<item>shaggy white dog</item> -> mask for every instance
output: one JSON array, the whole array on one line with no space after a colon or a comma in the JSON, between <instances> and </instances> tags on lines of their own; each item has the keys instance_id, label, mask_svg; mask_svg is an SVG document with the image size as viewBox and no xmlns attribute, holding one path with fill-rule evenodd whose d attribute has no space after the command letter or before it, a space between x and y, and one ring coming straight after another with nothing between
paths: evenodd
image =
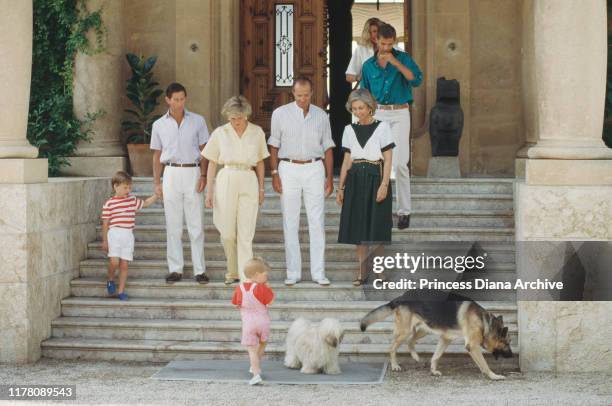
<instances>
[{"instance_id":1,"label":"shaggy white dog","mask_svg":"<svg viewBox=\"0 0 612 406\"><path fill-rule=\"evenodd\" d=\"M299 318L293 322L288 332L286 343L286 352L284 364L287 368L296 369L301 368L300 372L306 374L315 374L321 372L325 374L337 374L341 373L338 361L338 347L342 340L343 336L343 330L338 320L329 318L324 319L319 323L313 323L303 318Z\"/></svg>"}]
</instances>

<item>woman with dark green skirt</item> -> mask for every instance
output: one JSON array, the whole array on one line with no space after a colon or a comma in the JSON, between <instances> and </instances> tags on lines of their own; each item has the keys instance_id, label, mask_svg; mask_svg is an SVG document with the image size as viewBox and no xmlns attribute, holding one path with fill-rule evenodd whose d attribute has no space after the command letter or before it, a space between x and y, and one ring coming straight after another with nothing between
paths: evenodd
<instances>
[{"instance_id":1,"label":"woman with dark green skirt","mask_svg":"<svg viewBox=\"0 0 612 406\"><path fill-rule=\"evenodd\" d=\"M344 160L341 168L340 183L336 198L338 204L342 206L338 242L356 245L360 268L353 282L355 286L361 285L366 278L362 270L366 260L367 248L365 244L390 242L392 229L392 193L390 185L390 178L392 159L392 148L395 146L390 128L387 123L375 120L373 116L377 103L366 89L358 89L350 93L346 106L347 110L358 118L358 122L346 126L343 134L342 145L344 152Z\"/></svg>"}]
</instances>

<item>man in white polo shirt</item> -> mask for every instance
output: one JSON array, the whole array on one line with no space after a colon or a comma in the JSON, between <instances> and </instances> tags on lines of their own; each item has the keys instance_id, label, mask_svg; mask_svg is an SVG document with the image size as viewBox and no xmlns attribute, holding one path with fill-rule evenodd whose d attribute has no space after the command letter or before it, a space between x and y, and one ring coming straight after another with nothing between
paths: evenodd
<instances>
[{"instance_id":1,"label":"man in white polo shirt","mask_svg":"<svg viewBox=\"0 0 612 406\"><path fill-rule=\"evenodd\" d=\"M331 129L327 113L322 109L311 104L313 89L312 82L307 78L299 78L294 82L292 91L295 101L277 108L272 114L271 133L268 143L271 148L270 164L274 190L281 194L287 273L286 285L290 286L301 281L301 253L298 236L302 196L303 192L309 228L311 277L313 281L322 285L329 285L329 281L325 276L325 248L324 199L333 192L333 155L332 150L335 145L332 139Z\"/></svg>"},{"instance_id":2,"label":"man in white polo shirt","mask_svg":"<svg viewBox=\"0 0 612 406\"><path fill-rule=\"evenodd\" d=\"M154 150L153 163L155 194L159 197L163 196L167 238L167 258L169 274L165 281L172 283L181 280L184 266L182 238L184 216L191 244L191 255L195 280L205 285L209 280L205 273L203 215L203 191L206 185L207 161L201 158L200 152L208 141L209 135L206 123L203 117L185 109L186 90L180 83L173 83L168 86L165 99L170 109L153 124L150 148ZM163 171L163 187L160 178Z\"/></svg>"}]
</instances>

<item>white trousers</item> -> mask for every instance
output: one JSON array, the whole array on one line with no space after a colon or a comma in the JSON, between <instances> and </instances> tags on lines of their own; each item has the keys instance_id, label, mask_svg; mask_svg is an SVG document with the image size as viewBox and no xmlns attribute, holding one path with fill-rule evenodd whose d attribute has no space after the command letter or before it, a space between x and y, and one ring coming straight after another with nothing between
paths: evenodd
<instances>
[{"instance_id":1,"label":"white trousers","mask_svg":"<svg viewBox=\"0 0 612 406\"><path fill-rule=\"evenodd\" d=\"M411 125L409 108L396 110L388 110L376 109L375 118L381 121L385 121L390 125L393 136L393 140L396 145L393 149L392 161L396 182L396 189L397 209L398 215L407 215L411 213L410 170L408 166L410 158L410 125Z\"/></svg>"},{"instance_id":2,"label":"white trousers","mask_svg":"<svg viewBox=\"0 0 612 406\"><path fill-rule=\"evenodd\" d=\"M204 211L203 194L197 192L200 175L200 167L191 167L183 168L166 166L163 175L163 199L166 222L167 242L167 259L169 272L175 272L182 273L184 265L182 240L183 228L183 217L186 224L191 244L191 253L194 275L205 273L203 215Z\"/></svg>"},{"instance_id":3,"label":"white trousers","mask_svg":"<svg viewBox=\"0 0 612 406\"><path fill-rule=\"evenodd\" d=\"M307 164L295 164L284 161L280 161L278 169L282 185L281 204L282 208L286 258L288 279L300 280L302 267L301 253L298 235L302 201L302 193L306 209L309 231L311 276L313 280L319 280L325 277L324 267L325 257L325 243L324 206L325 169L322 160Z\"/></svg>"}]
</instances>

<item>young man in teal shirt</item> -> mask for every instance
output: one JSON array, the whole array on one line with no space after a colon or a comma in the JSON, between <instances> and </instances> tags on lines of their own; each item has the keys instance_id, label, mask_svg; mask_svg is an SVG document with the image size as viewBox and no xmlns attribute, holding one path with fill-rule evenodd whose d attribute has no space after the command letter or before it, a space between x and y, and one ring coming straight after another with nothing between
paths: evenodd
<instances>
[{"instance_id":1,"label":"young man in teal shirt","mask_svg":"<svg viewBox=\"0 0 612 406\"><path fill-rule=\"evenodd\" d=\"M410 115L409 106L413 101L412 88L420 85L422 81L422 72L412 58L406 53L393 48L396 41L396 31L391 25L383 24L378 30L378 50L375 55L364 62L362 69L362 76L361 87L369 90L378 103L375 118L389 123L392 131L396 147L393 151L393 171L395 175L397 188L396 193L398 212L398 229L408 228L410 223L411 204L409 163L410 155Z\"/></svg>"}]
</instances>

